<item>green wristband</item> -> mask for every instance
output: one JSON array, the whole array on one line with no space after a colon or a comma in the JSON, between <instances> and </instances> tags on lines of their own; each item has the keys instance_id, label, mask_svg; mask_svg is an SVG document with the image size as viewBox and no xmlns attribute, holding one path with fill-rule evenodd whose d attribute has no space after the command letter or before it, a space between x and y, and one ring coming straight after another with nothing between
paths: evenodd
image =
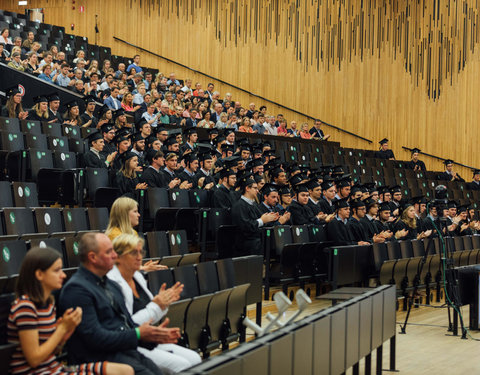
<instances>
[{"instance_id":1,"label":"green wristband","mask_svg":"<svg viewBox=\"0 0 480 375\"><path fill-rule=\"evenodd\" d=\"M136 335L138 340L140 340L141 336L139 327L136 327L135 329Z\"/></svg>"}]
</instances>

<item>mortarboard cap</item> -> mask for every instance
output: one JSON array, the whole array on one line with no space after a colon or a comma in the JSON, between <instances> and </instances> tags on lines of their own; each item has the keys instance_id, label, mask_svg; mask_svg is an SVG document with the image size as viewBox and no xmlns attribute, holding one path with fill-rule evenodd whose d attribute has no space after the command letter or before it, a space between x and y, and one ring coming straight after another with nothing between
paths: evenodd
<instances>
[{"instance_id":1,"label":"mortarboard cap","mask_svg":"<svg viewBox=\"0 0 480 375\"><path fill-rule=\"evenodd\" d=\"M350 186L350 180L347 178L342 178L340 179L335 181L336 185L337 188L341 188L345 187Z\"/></svg>"},{"instance_id":2,"label":"mortarboard cap","mask_svg":"<svg viewBox=\"0 0 480 375\"><path fill-rule=\"evenodd\" d=\"M35 104L42 103L42 102L47 103L48 101L46 97L44 96L37 96L33 98L33 100Z\"/></svg>"},{"instance_id":3,"label":"mortarboard cap","mask_svg":"<svg viewBox=\"0 0 480 375\"><path fill-rule=\"evenodd\" d=\"M357 200L352 200L350 203L350 207L353 208L366 207L366 203L359 199L355 199Z\"/></svg>"},{"instance_id":4,"label":"mortarboard cap","mask_svg":"<svg viewBox=\"0 0 480 375\"><path fill-rule=\"evenodd\" d=\"M295 192L295 193L308 192L309 190L308 183L310 182L306 181L308 182L300 182L296 184L293 184L291 183ZM300 181L302 181L300 177L297 175L293 177L291 179L300 178Z\"/></svg>"},{"instance_id":5,"label":"mortarboard cap","mask_svg":"<svg viewBox=\"0 0 480 375\"><path fill-rule=\"evenodd\" d=\"M7 97L11 97L18 94L22 94L23 97L23 90L18 86L20 85L16 85L11 87L10 87L6 89L6 95Z\"/></svg>"},{"instance_id":6,"label":"mortarboard cap","mask_svg":"<svg viewBox=\"0 0 480 375\"><path fill-rule=\"evenodd\" d=\"M120 157L123 164L127 163L126 162L134 157L137 157L138 155L130 151L127 151L120 155Z\"/></svg>"},{"instance_id":7,"label":"mortarboard cap","mask_svg":"<svg viewBox=\"0 0 480 375\"><path fill-rule=\"evenodd\" d=\"M421 150L417 148L413 148L411 151L412 154L417 153L419 153Z\"/></svg>"},{"instance_id":8,"label":"mortarboard cap","mask_svg":"<svg viewBox=\"0 0 480 375\"><path fill-rule=\"evenodd\" d=\"M123 109L119 109L113 112L113 119L117 119L119 117L123 115L125 115L125 113Z\"/></svg>"},{"instance_id":9,"label":"mortarboard cap","mask_svg":"<svg viewBox=\"0 0 480 375\"><path fill-rule=\"evenodd\" d=\"M255 183L255 180L252 174L250 173L245 173L238 179L237 184L242 188L244 188Z\"/></svg>"},{"instance_id":10,"label":"mortarboard cap","mask_svg":"<svg viewBox=\"0 0 480 375\"><path fill-rule=\"evenodd\" d=\"M55 93L52 93L48 95L47 94L47 98L48 102L59 101L60 101L60 98L58 93L57 92L53 92Z\"/></svg>"},{"instance_id":11,"label":"mortarboard cap","mask_svg":"<svg viewBox=\"0 0 480 375\"><path fill-rule=\"evenodd\" d=\"M401 193L401 187L398 185L396 185L390 188L390 192L392 195L399 192Z\"/></svg>"},{"instance_id":12,"label":"mortarboard cap","mask_svg":"<svg viewBox=\"0 0 480 375\"><path fill-rule=\"evenodd\" d=\"M379 141L380 146L381 145L382 145L389 142L390 141L386 138L385 138Z\"/></svg>"},{"instance_id":13,"label":"mortarboard cap","mask_svg":"<svg viewBox=\"0 0 480 375\"><path fill-rule=\"evenodd\" d=\"M229 168L223 168L220 172L220 178L225 178L232 175L236 175L235 171L233 169Z\"/></svg>"},{"instance_id":14,"label":"mortarboard cap","mask_svg":"<svg viewBox=\"0 0 480 375\"><path fill-rule=\"evenodd\" d=\"M323 191L325 191L329 189L334 186L335 186L334 182L331 180L325 180L321 185Z\"/></svg>"},{"instance_id":15,"label":"mortarboard cap","mask_svg":"<svg viewBox=\"0 0 480 375\"><path fill-rule=\"evenodd\" d=\"M289 187L285 185L285 186L280 187L278 190L280 195L290 195L290 196L292 195L292 191Z\"/></svg>"},{"instance_id":16,"label":"mortarboard cap","mask_svg":"<svg viewBox=\"0 0 480 375\"><path fill-rule=\"evenodd\" d=\"M343 208L349 207L348 198L344 198L342 199L338 199L333 202L336 211L337 210Z\"/></svg>"},{"instance_id":17,"label":"mortarboard cap","mask_svg":"<svg viewBox=\"0 0 480 375\"><path fill-rule=\"evenodd\" d=\"M453 164L453 160L449 159L448 159L444 161L444 165L446 165Z\"/></svg>"},{"instance_id":18,"label":"mortarboard cap","mask_svg":"<svg viewBox=\"0 0 480 375\"><path fill-rule=\"evenodd\" d=\"M115 128L114 127L112 124L106 123L102 125L100 129L101 129L102 133L107 133L111 131L111 130Z\"/></svg>"},{"instance_id":19,"label":"mortarboard cap","mask_svg":"<svg viewBox=\"0 0 480 375\"><path fill-rule=\"evenodd\" d=\"M137 132L132 135L132 141L135 142L141 141L146 139L142 136L142 133L138 132Z\"/></svg>"},{"instance_id":20,"label":"mortarboard cap","mask_svg":"<svg viewBox=\"0 0 480 375\"><path fill-rule=\"evenodd\" d=\"M473 169L473 176L478 175L476 174L480 174L480 169Z\"/></svg>"},{"instance_id":21,"label":"mortarboard cap","mask_svg":"<svg viewBox=\"0 0 480 375\"><path fill-rule=\"evenodd\" d=\"M101 139L103 139L103 134L99 131L95 131L91 133L85 138L87 139L89 144L90 144L95 141Z\"/></svg>"},{"instance_id":22,"label":"mortarboard cap","mask_svg":"<svg viewBox=\"0 0 480 375\"><path fill-rule=\"evenodd\" d=\"M170 134L166 140L165 139L165 144L168 146L175 145L173 144L178 144L178 142L176 138L176 134Z\"/></svg>"},{"instance_id":23,"label":"mortarboard cap","mask_svg":"<svg viewBox=\"0 0 480 375\"><path fill-rule=\"evenodd\" d=\"M240 157L238 156L233 156L232 154L232 156L224 158L223 161L226 168L229 168L236 167L239 161L240 161Z\"/></svg>"},{"instance_id":24,"label":"mortarboard cap","mask_svg":"<svg viewBox=\"0 0 480 375\"><path fill-rule=\"evenodd\" d=\"M69 110L72 108L77 106L78 108L78 104L76 100L72 100L64 104L68 111Z\"/></svg>"},{"instance_id":25,"label":"mortarboard cap","mask_svg":"<svg viewBox=\"0 0 480 375\"><path fill-rule=\"evenodd\" d=\"M309 190L312 190L316 188L321 186L318 181L317 179L312 179L307 182L307 186Z\"/></svg>"},{"instance_id":26,"label":"mortarboard cap","mask_svg":"<svg viewBox=\"0 0 480 375\"><path fill-rule=\"evenodd\" d=\"M391 209L389 202L382 202L379 207L379 211L390 211Z\"/></svg>"},{"instance_id":27,"label":"mortarboard cap","mask_svg":"<svg viewBox=\"0 0 480 375\"><path fill-rule=\"evenodd\" d=\"M93 95L87 95L82 98L85 104L91 103L95 103L96 101L96 97Z\"/></svg>"}]
</instances>

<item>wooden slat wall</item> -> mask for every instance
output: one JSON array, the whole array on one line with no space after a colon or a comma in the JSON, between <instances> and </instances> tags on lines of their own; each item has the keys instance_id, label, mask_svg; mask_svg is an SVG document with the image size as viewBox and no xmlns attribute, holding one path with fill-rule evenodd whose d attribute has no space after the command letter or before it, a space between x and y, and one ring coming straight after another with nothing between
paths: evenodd
<instances>
[{"instance_id":1,"label":"wooden slat wall","mask_svg":"<svg viewBox=\"0 0 480 375\"><path fill-rule=\"evenodd\" d=\"M95 39L95 15L98 14L99 29L98 44L110 46L114 53L129 56L135 53L134 49L112 40L116 36L255 93L373 140L389 137L397 158L409 158L401 146L418 147L427 152L473 166L480 166L480 154L475 152L480 129L477 125L480 116L477 83L480 79L479 43L479 0L309 0L304 2L283 0L77 0L74 4L64 0L30 0L29 7L44 7L45 22L63 25L69 31L71 22L75 24L74 33L87 36L92 44ZM147 54L142 54L142 64L157 67L167 74L174 70L181 77L191 77L205 86L208 80ZM372 148L365 142L330 130L334 139L350 147ZM225 85L217 85L222 94L230 90L245 106L251 101L260 102ZM302 121L300 117L269 105L270 113L282 112L290 119ZM441 169L441 163L425 157L428 168ZM4 0L2 7L17 11L16 1ZM81 5L85 5L85 13L78 12Z\"/></svg>"}]
</instances>

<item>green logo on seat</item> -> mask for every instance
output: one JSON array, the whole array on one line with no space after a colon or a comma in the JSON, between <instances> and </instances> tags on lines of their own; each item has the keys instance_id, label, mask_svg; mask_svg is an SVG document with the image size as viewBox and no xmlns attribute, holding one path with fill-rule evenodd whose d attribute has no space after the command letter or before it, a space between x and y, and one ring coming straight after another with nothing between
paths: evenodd
<instances>
[{"instance_id":1,"label":"green logo on seat","mask_svg":"<svg viewBox=\"0 0 480 375\"><path fill-rule=\"evenodd\" d=\"M74 242L73 245L73 251L74 255L78 255L78 251L79 245L78 247L78 242Z\"/></svg>"},{"instance_id":2,"label":"green logo on seat","mask_svg":"<svg viewBox=\"0 0 480 375\"><path fill-rule=\"evenodd\" d=\"M31 192L30 191L29 187L25 187L24 192L25 192L25 196L28 197L29 197Z\"/></svg>"},{"instance_id":3,"label":"green logo on seat","mask_svg":"<svg viewBox=\"0 0 480 375\"><path fill-rule=\"evenodd\" d=\"M15 216L14 212L11 212L9 215L9 217L11 224L15 224Z\"/></svg>"},{"instance_id":4,"label":"green logo on seat","mask_svg":"<svg viewBox=\"0 0 480 375\"><path fill-rule=\"evenodd\" d=\"M9 262L10 258L11 258L10 256L10 252L8 248L9 247L4 247L2 251L2 255L5 262Z\"/></svg>"},{"instance_id":5,"label":"green logo on seat","mask_svg":"<svg viewBox=\"0 0 480 375\"><path fill-rule=\"evenodd\" d=\"M72 216L71 212L67 212L67 218L70 223L72 220Z\"/></svg>"},{"instance_id":6,"label":"green logo on seat","mask_svg":"<svg viewBox=\"0 0 480 375\"><path fill-rule=\"evenodd\" d=\"M177 233L176 238L178 244L181 244L181 237L179 233L178 235Z\"/></svg>"},{"instance_id":7,"label":"green logo on seat","mask_svg":"<svg viewBox=\"0 0 480 375\"><path fill-rule=\"evenodd\" d=\"M36 154L37 158L37 159L41 159L42 157L42 153L39 151L38 150Z\"/></svg>"}]
</instances>

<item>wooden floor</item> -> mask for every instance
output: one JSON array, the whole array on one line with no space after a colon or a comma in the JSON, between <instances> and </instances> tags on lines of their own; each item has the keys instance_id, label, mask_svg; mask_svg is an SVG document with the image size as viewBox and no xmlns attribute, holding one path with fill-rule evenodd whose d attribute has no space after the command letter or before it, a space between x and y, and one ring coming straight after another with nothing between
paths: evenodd
<instances>
[{"instance_id":1,"label":"wooden floor","mask_svg":"<svg viewBox=\"0 0 480 375\"><path fill-rule=\"evenodd\" d=\"M410 375L435 374L435 375L480 374L480 343L470 338L463 340L459 336L454 338L448 330L448 314L446 308L420 307L412 310L406 334L399 334L400 330L399 322L403 324L405 317L404 311L397 311L397 369L401 374ZM311 314L329 306L329 302L313 300L311 307L302 314L298 319ZM276 310L275 302L264 301L262 311L263 316L262 325L267 322L264 315L269 311L275 314ZM389 345L387 342L384 346L384 369L389 369ZM254 306L249 306L248 315L250 319L255 320L255 311ZM480 331L469 331L470 336L480 341ZM468 308L464 306L462 313L467 324L469 319ZM285 318L293 314L297 306L294 304L285 314ZM247 330L247 340L254 340L253 332ZM373 353L372 360L372 372L374 373L376 360ZM363 375L363 363L360 371ZM352 374L351 368L346 374ZM442 304L434 304L435 307Z\"/></svg>"}]
</instances>

